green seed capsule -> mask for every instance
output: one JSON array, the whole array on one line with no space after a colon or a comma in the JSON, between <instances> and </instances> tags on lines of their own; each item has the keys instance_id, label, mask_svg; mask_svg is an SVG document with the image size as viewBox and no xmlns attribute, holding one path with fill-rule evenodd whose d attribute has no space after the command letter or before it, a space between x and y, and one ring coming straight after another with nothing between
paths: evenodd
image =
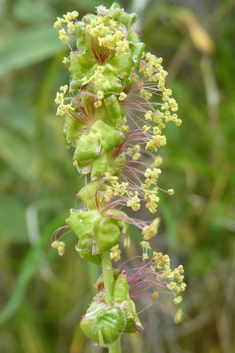
<instances>
[{"instance_id":1,"label":"green seed capsule","mask_svg":"<svg viewBox=\"0 0 235 353\"><path fill-rule=\"evenodd\" d=\"M135 65L139 65L138 64L141 58L144 51L145 45L144 43L138 43L134 45L131 50L132 58Z\"/></svg>"},{"instance_id":2,"label":"green seed capsule","mask_svg":"<svg viewBox=\"0 0 235 353\"><path fill-rule=\"evenodd\" d=\"M115 95L113 93L111 96L105 99L104 100L105 105L107 110L108 115L111 121L115 124L120 124L121 121L124 116L124 113L122 108L121 108L119 103Z\"/></svg>"},{"instance_id":3,"label":"green seed capsule","mask_svg":"<svg viewBox=\"0 0 235 353\"><path fill-rule=\"evenodd\" d=\"M119 5L116 3L112 3L114 4L110 7L109 14L111 17L112 15L112 18L116 21L119 17L121 13L121 9Z\"/></svg>"},{"instance_id":4,"label":"green seed capsule","mask_svg":"<svg viewBox=\"0 0 235 353\"><path fill-rule=\"evenodd\" d=\"M91 127L91 131L95 133L100 135L100 142L102 147L102 151L106 151L111 148L116 147L121 143L121 135L119 131L118 131L113 127L107 124L101 120L97 120Z\"/></svg>"},{"instance_id":5,"label":"green seed capsule","mask_svg":"<svg viewBox=\"0 0 235 353\"><path fill-rule=\"evenodd\" d=\"M125 12L122 12L118 19L118 22L120 22L126 26L127 26L131 18L131 16Z\"/></svg>"},{"instance_id":6,"label":"green seed capsule","mask_svg":"<svg viewBox=\"0 0 235 353\"><path fill-rule=\"evenodd\" d=\"M76 146L77 141L81 135L82 134L80 130L82 129L83 125L78 122L72 118L66 117L66 122L64 126L64 134L66 142L68 146Z\"/></svg>"},{"instance_id":7,"label":"green seed capsule","mask_svg":"<svg viewBox=\"0 0 235 353\"><path fill-rule=\"evenodd\" d=\"M108 216L114 220L116 220L115 221L121 229L123 233L126 233L128 231L129 225L125 220L125 218L128 219L128 217L126 213L120 210L114 209L110 209L104 214L107 216Z\"/></svg>"},{"instance_id":8,"label":"green seed capsule","mask_svg":"<svg viewBox=\"0 0 235 353\"><path fill-rule=\"evenodd\" d=\"M82 188L79 192L79 196L83 201L85 203L89 210L96 210L96 202L97 190L103 191L102 190L100 180L94 180L87 185ZM99 193L100 202L102 201L103 197L103 195Z\"/></svg>"},{"instance_id":9,"label":"green seed capsule","mask_svg":"<svg viewBox=\"0 0 235 353\"><path fill-rule=\"evenodd\" d=\"M81 25L75 24L75 28L76 42L76 46L78 47L83 39L83 28L81 24L81 21L80 24Z\"/></svg>"},{"instance_id":10,"label":"green seed capsule","mask_svg":"<svg viewBox=\"0 0 235 353\"><path fill-rule=\"evenodd\" d=\"M98 156L101 154L101 147L100 136L90 133L83 133L80 138L77 144L74 154L75 158L78 162L96 158Z\"/></svg>"},{"instance_id":11,"label":"green seed capsule","mask_svg":"<svg viewBox=\"0 0 235 353\"><path fill-rule=\"evenodd\" d=\"M95 235L94 230L97 223L101 221L102 217L98 211L94 210L91 211L81 212L72 211L69 218L68 218L66 222L74 232L76 236L77 236L79 240L82 240L87 236Z\"/></svg>"},{"instance_id":12,"label":"green seed capsule","mask_svg":"<svg viewBox=\"0 0 235 353\"><path fill-rule=\"evenodd\" d=\"M125 321L122 312L119 308L111 308L105 304L99 303L93 303L85 315L81 318L80 326L83 331L89 339L103 347L107 347L111 345L119 338L125 327Z\"/></svg>"},{"instance_id":13,"label":"green seed capsule","mask_svg":"<svg viewBox=\"0 0 235 353\"><path fill-rule=\"evenodd\" d=\"M82 78L86 77L90 78L94 73L95 70L97 66L95 60L90 51L88 51L83 54L84 53L77 53L70 56L70 69L71 75L73 82L77 84L77 88L82 86ZM74 86L71 88L75 88Z\"/></svg>"},{"instance_id":14,"label":"green seed capsule","mask_svg":"<svg viewBox=\"0 0 235 353\"><path fill-rule=\"evenodd\" d=\"M101 176L103 176L106 171L107 171L109 159L108 153L103 153L102 155L97 157L93 160L92 167L91 178L92 180Z\"/></svg>"},{"instance_id":15,"label":"green seed capsule","mask_svg":"<svg viewBox=\"0 0 235 353\"><path fill-rule=\"evenodd\" d=\"M122 53L118 56L116 56L111 59L106 65L107 68L114 73L114 74L122 79L129 77L131 70L133 66L132 56L131 53Z\"/></svg>"},{"instance_id":16,"label":"green seed capsule","mask_svg":"<svg viewBox=\"0 0 235 353\"><path fill-rule=\"evenodd\" d=\"M82 258L97 265L100 265L101 263L101 259L99 255L94 255L93 252L94 243L95 241L93 237L88 237L87 235L87 237L80 241L79 242L77 246L75 248L79 254Z\"/></svg>"},{"instance_id":17,"label":"green seed capsule","mask_svg":"<svg viewBox=\"0 0 235 353\"><path fill-rule=\"evenodd\" d=\"M104 217L100 223L99 224L96 231L96 241L97 245L98 253L101 254L105 251L111 248L117 244L119 243L121 235L121 230L119 226L117 224L112 218Z\"/></svg>"}]
</instances>

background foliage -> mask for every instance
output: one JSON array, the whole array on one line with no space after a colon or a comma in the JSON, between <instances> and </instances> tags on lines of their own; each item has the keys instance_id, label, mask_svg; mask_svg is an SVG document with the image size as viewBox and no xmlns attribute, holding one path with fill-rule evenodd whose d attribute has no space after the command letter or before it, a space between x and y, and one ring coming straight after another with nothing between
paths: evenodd
<instances>
[{"instance_id":1,"label":"background foliage","mask_svg":"<svg viewBox=\"0 0 235 353\"><path fill-rule=\"evenodd\" d=\"M235 224L234 186L235 134L235 45L234 41L235 25L235 1L171 0L123 1L119 2L127 11L139 13L138 24L148 51L164 58L165 67L169 73L167 83L173 90L180 107L179 116L183 121L182 127L167 126L168 145L162 152L164 157L163 174L160 180L161 188L175 188L175 194L172 198L162 196L159 209L162 220L161 230L152 243L154 250L167 252L175 265L182 263L185 267L187 288L182 305L184 313L181 324L173 324L174 311L167 296L142 313L140 317L146 329L143 334L123 336L123 352L148 353L152 352L163 353L230 353L235 351L234 333L235 329L235 240L234 236ZM106 351L91 345L80 331L78 323L95 293L93 284L100 274L98 268L80 259L74 249L77 240L71 234L65 238L66 250L64 258L58 258L57 252L50 248L50 237L54 230L65 223L70 208L74 207L75 194L80 187L81 182L71 162L72 152L65 148L62 134L63 122L61 117L55 116L56 107L54 102L55 94L59 86L67 82L69 73L61 62L68 50L58 39L58 32L51 27L55 19L68 11L77 10L82 16L101 4L94 0L78 1L44 0L0 0L1 37L0 42L1 109L0 142L0 230L1 234L0 257L0 303L2 310L0 316L0 352L9 353L67 352L72 353ZM140 235L133 227L130 232L131 248L123 252L124 257L131 257L140 253L139 243ZM101 3L109 7L113 2L106 0Z\"/></svg>"}]
</instances>

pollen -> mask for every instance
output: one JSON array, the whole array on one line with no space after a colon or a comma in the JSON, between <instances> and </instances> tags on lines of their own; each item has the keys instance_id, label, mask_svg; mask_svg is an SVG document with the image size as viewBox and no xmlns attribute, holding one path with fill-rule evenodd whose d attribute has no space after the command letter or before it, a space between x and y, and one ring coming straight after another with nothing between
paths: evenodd
<instances>
[{"instance_id":1,"label":"pollen","mask_svg":"<svg viewBox=\"0 0 235 353\"><path fill-rule=\"evenodd\" d=\"M163 160L161 156L157 156L155 160L151 165L151 168L157 167L161 165L163 161Z\"/></svg>"},{"instance_id":2,"label":"pollen","mask_svg":"<svg viewBox=\"0 0 235 353\"><path fill-rule=\"evenodd\" d=\"M175 304L179 304L182 300L182 297L180 296L177 297L173 299L175 300L173 300Z\"/></svg>"},{"instance_id":3,"label":"pollen","mask_svg":"<svg viewBox=\"0 0 235 353\"><path fill-rule=\"evenodd\" d=\"M177 324L181 321L182 315L182 310L180 307L180 310L179 308L175 314L174 318L174 322Z\"/></svg>"},{"instance_id":4,"label":"pollen","mask_svg":"<svg viewBox=\"0 0 235 353\"><path fill-rule=\"evenodd\" d=\"M129 197L129 199L126 204L127 204L127 206L132 208L133 211L138 211L140 208L140 200L138 196L138 192L136 191L134 196L133 197Z\"/></svg>"},{"instance_id":5,"label":"pollen","mask_svg":"<svg viewBox=\"0 0 235 353\"><path fill-rule=\"evenodd\" d=\"M149 126L145 125L141 128L143 129L146 134L151 128L150 126Z\"/></svg>"},{"instance_id":6,"label":"pollen","mask_svg":"<svg viewBox=\"0 0 235 353\"><path fill-rule=\"evenodd\" d=\"M158 298L159 295L158 292L155 292L150 296L154 299Z\"/></svg>"},{"instance_id":7,"label":"pollen","mask_svg":"<svg viewBox=\"0 0 235 353\"><path fill-rule=\"evenodd\" d=\"M149 242L145 241L141 241L143 242L140 242L140 244L144 250L145 248L146 250L151 249L150 244L149 246Z\"/></svg>"},{"instance_id":8,"label":"pollen","mask_svg":"<svg viewBox=\"0 0 235 353\"><path fill-rule=\"evenodd\" d=\"M123 92L121 92L119 96L119 100L121 100L121 101L125 99L127 95Z\"/></svg>"},{"instance_id":9,"label":"pollen","mask_svg":"<svg viewBox=\"0 0 235 353\"><path fill-rule=\"evenodd\" d=\"M97 100L94 104L95 109L96 108L100 108L98 107L102 106L102 101L101 100Z\"/></svg>"},{"instance_id":10,"label":"pollen","mask_svg":"<svg viewBox=\"0 0 235 353\"><path fill-rule=\"evenodd\" d=\"M112 199L113 195L114 197L114 192L112 188L110 186L106 186L106 189L104 195L105 201L107 202Z\"/></svg>"},{"instance_id":11,"label":"pollen","mask_svg":"<svg viewBox=\"0 0 235 353\"><path fill-rule=\"evenodd\" d=\"M65 57L64 57L62 61L62 63L67 64L71 63L70 62L69 58Z\"/></svg>"},{"instance_id":12,"label":"pollen","mask_svg":"<svg viewBox=\"0 0 235 353\"><path fill-rule=\"evenodd\" d=\"M146 120L150 120L151 122L152 118L153 112L149 110L144 116L145 116Z\"/></svg>"},{"instance_id":13,"label":"pollen","mask_svg":"<svg viewBox=\"0 0 235 353\"><path fill-rule=\"evenodd\" d=\"M65 251L65 243L61 241L55 240L57 241L55 241L50 245L54 248L57 248L58 250L58 254L61 256L63 256Z\"/></svg>"},{"instance_id":14,"label":"pollen","mask_svg":"<svg viewBox=\"0 0 235 353\"><path fill-rule=\"evenodd\" d=\"M144 261L148 259L149 259L149 257L147 253L143 253L142 256L142 260Z\"/></svg>"},{"instance_id":15,"label":"pollen","mask_svg":"<svg viewBox=\"0 0 235 353\"><path fill-rule=\"evenodd\" d=\"M120 261L121 255L121 249L120 251L119 246L117 243L117 245L111 248L110 257L112 260L113 258L116 263L119 259Z\"/></svg>"},{"instance_id":16,"label":"pollen","mask_svg":"<svg viewBox=\"0 0 235 353\"><path fill-rule=\"evenodd\" d=\"M104 97L104 92L102 90L98 90L97 92L97 96L98 100L100 100L101 101Z\"/></svg>"},{"instance_id":17,"label":"pollen","mask_svg":"<svg viewBox=\"0 0 235 353\"><path fill-rule=\"evenodd\" d=\"M68 85L65 85L60 87L60 91L61 91L65 94L66 93L68 89Z\"/></svg>"},{"instance_id":18,"label":"pollen","mask_svg":"<svg viewBox=\"0 0 235 353\"><path fill-rule=\"evenodd\" d=\"M149 226L145 226L142 231L142 235L143 235L145 240L149 240L150 238L154 237L158 230L158 228L160 223L160 219L158 216Z\"/></svg>"},{"instance_id":19,"label":"pollen","mask_svg":"<svg viewBox=\"0 0 235 353\"><path fill-rule=\"evenodd\" d=\"M169 195L173 195L174 194L174 190L172 189L168 189L168 193Z\"/></svg>"},{"instance_id":20,"label":"pollen","mask_svg":"<svg viewBox=\"0 0 235 353\"><path fill-rule=\"evenodd\" d=\"M112 176L110 172L105 172L104 175L104 180L110 181L112 184L117 183L118 179L118 177L116 176Z\"/></svg>"}]
</instances>

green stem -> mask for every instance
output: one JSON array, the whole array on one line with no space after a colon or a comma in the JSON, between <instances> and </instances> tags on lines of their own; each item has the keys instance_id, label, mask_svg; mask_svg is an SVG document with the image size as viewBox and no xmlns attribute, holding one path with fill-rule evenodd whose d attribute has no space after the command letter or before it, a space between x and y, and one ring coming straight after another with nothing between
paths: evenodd
<instances>
[{"instance_id":1,"label":"green stem","mask_svg":"<svg viewBox=\"0 0 235 353\"><path fill-rule=\"evenodd\" d=\"M112 305L113 303L114 282L113 272L111 260L110 255L110 251L108 250L101 255L102 257L102 266L104 281L105 292L107 304Z\"/></svg>"},{"instance_id":2,"label":"green stem","mask_svg":"<svg viewBox=\"0 0 235 353\"><path fill-rule=\"evenodd\" d=\"M120 340L121 342L120 337L109 349L109 353L121 353L121 344Z\"/></svg>"},{"instance_id":3,"label":"green stem","mask_svg":"<svg viewBox=\"0 0 235 353\"><path fill-rule=\"evenodd\" d=\"M112 305L113 303L114 282L113 272L111 259L110 256L110 251L108 250L101 255L102 257L102 267L104 280L104 284L106 297L107 304ZM121 348L120 339L118 339L109 349L109 353L121 353Z\"/></svg>"}]
</instances>

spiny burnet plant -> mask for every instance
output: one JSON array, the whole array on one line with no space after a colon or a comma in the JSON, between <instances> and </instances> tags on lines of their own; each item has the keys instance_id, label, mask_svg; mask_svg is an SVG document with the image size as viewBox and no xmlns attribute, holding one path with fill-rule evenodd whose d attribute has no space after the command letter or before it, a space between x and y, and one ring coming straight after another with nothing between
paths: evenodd
<instances>
[{"instance_id":1,"label":"spiny burnet plant","mask_svg":"<svg viewBox=\"0 0 235 353\"><path fill-rule=\"evenodd\" d=\"M160 166L162 162L161 156L155 154L159 148L166 145L166 137L162 132L166 123L172 121L178 127L181 123L176 114L178 107L170 89L165 88L165 80L167 73L162 66L162 59L144 51L145 47L140 34L135 30L136 15L127 13L115 2L109 9L101 5L96 8L96 14L87 14L79 22L77 11L69 12L55 22L54 27L59 29L59 39L64 43L68 43L71 50L70 56L63 59L63 64L68 65L71 75L69 85L61 86L55 100L58 105L57 114L65 118L64 133L66 145L74 150L73 164L84 179L84 185L76 196L81 201L82 209L71 209L65 226L57 229L53 235L52 246L58 249L59 255L64 255L65 243L56 236L61 229L72 230L79 239L76 249L79 255L84 259L102 267L102 275L94 285L98 292L80 323L81 329L94 343L104 347L108 347L110 352L121 352L120 339L122 333L135 333L144 329L137 314L133 298L142 297L151 297L153 301L159 296L155 286L167 287L174 295L174 301L177 305L182 299L179 293L185 289L183 270L181 265L171 271L169 256L155 251L149 260L148 251L150 247L148 240L157 234L160 220L158 216L151 222L128 216L122 209L125 206L137 212L144 204L151 214L156 214L159 199L157 182L161 172ZM127 232L130 223L142 229L143 240L140 244L143 250L141 267L128 272L123 269L113 269L112 260L117 261L121 256L119 245L123 234ZM76 49L72 49L69 43L69 36L76 36ZM168 189L167 193L173 195L173 189Z\"/></svg>"}]
</instances>

